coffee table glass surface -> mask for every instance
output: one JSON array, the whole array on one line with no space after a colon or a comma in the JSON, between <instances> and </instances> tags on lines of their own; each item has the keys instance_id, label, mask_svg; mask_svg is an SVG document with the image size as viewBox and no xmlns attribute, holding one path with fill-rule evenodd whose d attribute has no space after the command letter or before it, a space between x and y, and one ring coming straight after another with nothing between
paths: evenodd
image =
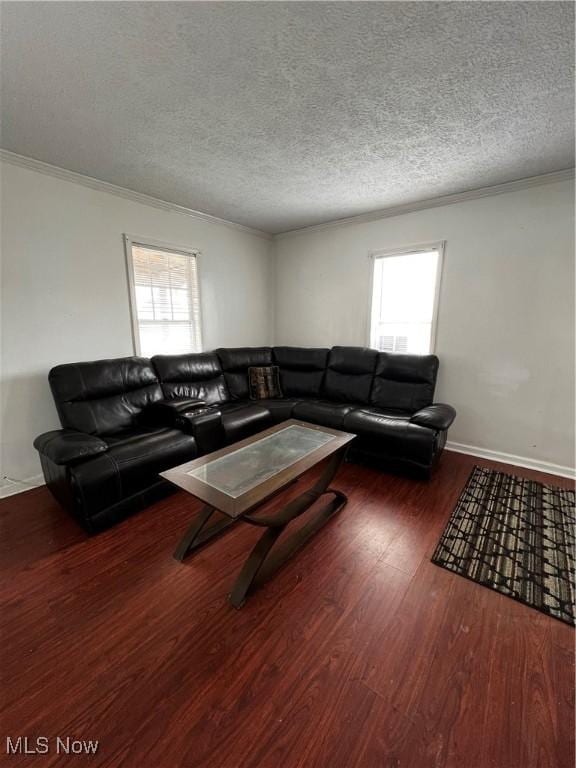
<instances>
[{"instance_id":1,"label":"coffee table glass surface","mask_svg":"<svg viewBox=\"0 0 576 768\"><path fill-rule=\"evenodd\" d=\"M287 426L272 434L194 469L188 471L188 475L198 479L233 498L237 498L298 461L322 446L336 439L335 435L305 426L293 425Z\"/></svg>"},{"instance_id":2,"label":"coffee table glass surface","mask_svg":"<svg viewBox=\"0 0 576 768\"><path fill-rule=\"evenodd\" d=\"M354 435L341 431L296 420L290 419L244 440L163 472L161 476L228 516L236 518L259 505L265 500L292 482L309 469L331 455L342 450L354 439Z\"/></svg>"}]
</instances>

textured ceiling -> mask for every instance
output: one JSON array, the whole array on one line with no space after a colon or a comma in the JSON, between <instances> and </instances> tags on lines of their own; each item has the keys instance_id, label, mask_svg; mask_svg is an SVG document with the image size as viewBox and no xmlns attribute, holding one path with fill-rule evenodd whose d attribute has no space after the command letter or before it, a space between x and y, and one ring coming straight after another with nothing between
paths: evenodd
<instances>
[{"instance_id":1,"label":"textured ceiling","mask_svg":"<svg viewBox=\"0 0 576 768\"><path fill-rule=\"evenodd\" d=\"M2 147L12 151L169 201L274 233L378 209L562 169L573 166L573 3L531 2L252 2L12 2L2 6Z\"/></svg>"}]
</instances>

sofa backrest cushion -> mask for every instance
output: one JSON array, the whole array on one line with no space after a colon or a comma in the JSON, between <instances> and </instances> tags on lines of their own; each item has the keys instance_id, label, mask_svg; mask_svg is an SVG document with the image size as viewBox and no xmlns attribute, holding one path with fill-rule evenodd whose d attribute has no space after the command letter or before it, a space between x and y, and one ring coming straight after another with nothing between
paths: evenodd
<instances>
[{"instance_id":1,"label":"sofa backrest cushion","mask_svg":"<svg viewBox=\"0 0 576 768\"><path fill-rule=\"evenodd\" d=\"M243 348L220 348L216 350L224 375L229 392L232 399L249 399L248 368L272 365L272 350L268 347L245 347Z\"/></svg>"},{"instance_id":2,"label":"sofa backrest cushion","mask_svg":"<svg viewBox=\"0 0 576 768\"><path fill-rule=\"evenodd\" d=\"M284 397L319 397L325 373L328 358L329 350L324 348L273 347L274 362L280 368L280 382Z\"/></svg>"},{"instance_id":3,"label":"sofa backrest cushion","mask_svg":"<svg viewBox=\"0 0 576 768\"><path fill-rule=\"evenodd\" d=\"M358 347L333 347L330 352L328 360L328 366L324 381L323 392L326 397L334 401L360 403L368 403L372 384L374 371L378 355L377 351L371 349Z\"/></svg>"},{"instance_id":4,"label":"sofa backrest cushion","mask_svg":"<svg viewBox=\"0 0 576 768\"><path fill-rule=\"evenodd\" d=\"M435 355L410 355L381 352L378 357L370 401L373 406L414 412L431 404L433 401L439 361Z\"/></svg>"},{"instance_id":5,"label":"sofa backrest cushion","mask_svg":"<svg viewBox=\"0 0 576 768\"><path fill-rule=\"evenodd\" d=\"M202 400L209 404L223 402L230 399L229 393L218 356L213 352L206 353L175 355L157 355L152 358L152 363L158 375L164 394L166 398L184 397L192 399Z\"/></svg>"},{"instance_id":6,"label":"sofa backrest cushion","mask_svg":"<svg viewBox=\"0 0 576 768\"><path fill-rule=\"evenodd\" d=\"M60 418L63 427L98 435L110 434L135 425L142 410L150 403L163 398L162 389L150 360L138 356L106 360L58 365L49 372L49 382Z\"/></svg>"}]
</instances>

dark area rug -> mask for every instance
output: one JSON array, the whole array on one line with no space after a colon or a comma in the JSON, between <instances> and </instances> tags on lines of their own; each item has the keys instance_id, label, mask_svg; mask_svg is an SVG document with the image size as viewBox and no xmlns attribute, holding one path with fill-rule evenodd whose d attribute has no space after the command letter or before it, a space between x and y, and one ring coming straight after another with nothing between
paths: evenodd
<instances>
[{"instance_id":1,"label":"dark area rug","mask_svg":"<svg viewBox=\"0 0 576 768\"><path fill-rule=\"evenodd\" d=\"M476 466L472 472L431 559L435 564L515 599L571 625L575 624L575 494L574 490L555 487Z\"/></svg>"}]
</instances>

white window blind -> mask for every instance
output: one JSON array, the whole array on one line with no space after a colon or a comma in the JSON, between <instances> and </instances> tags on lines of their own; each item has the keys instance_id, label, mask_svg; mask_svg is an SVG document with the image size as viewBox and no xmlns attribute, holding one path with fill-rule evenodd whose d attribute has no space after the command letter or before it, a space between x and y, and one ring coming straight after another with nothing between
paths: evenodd
<instances>
[{"instance_id":1,"label":"white window blind","mask_svg":"<svg viewBox=\"0 0 576 768\"><path fill-rule=\"evenodd\" d=\"M137 351L140 355L149 356L156 354L174 354L202 351L199 291L196 252L181 252L137 243L127 240L127 250L131 280L132 312Z\"/></svg>"},{"instance_id":2,"label":"white window blind","mask_svg":"<svg viewBox=\"0 0 576 768\"><path fill-rule=\"evenodd\" d=\"M374 255L370 340L371 346L382 351L415 354L427 354L432 351L437 305L437 283L440 271L442 244L424 249Z\"/></svg>"}]
</instances>

